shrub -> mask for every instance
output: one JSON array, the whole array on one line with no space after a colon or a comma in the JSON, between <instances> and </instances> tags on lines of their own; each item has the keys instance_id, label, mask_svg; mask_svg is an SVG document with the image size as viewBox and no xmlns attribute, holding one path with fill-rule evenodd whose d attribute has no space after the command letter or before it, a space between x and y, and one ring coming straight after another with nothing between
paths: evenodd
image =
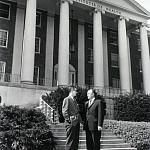
<instances>
[{"instance_id":1,"label":"shrub","mask_svg":"<svg viewBox=\"0 0 150 150\"><path fill-rule=\"evenodd\" d=\"M137 149L138 150L149 150L150 148L150 123L142 122L135 122L121 121L109 120L105 120L104 124L104 128L108 128L112 130L115 134L122 137L126 142L130 143L130 145L136 147Z\"/></svg>"},{"instance_id":2,"label":"shrub","mask_svg":"<svg viewBox=\"0 0 150 150\"><path fill-rule=\"evenodd\" d=\"M143 121L147 122L150 121L150 96L142 93L135 93L133 94L128 94L119 96L114 99L115 103L114 109L115 111L114 115L116 120L131 121L136 121L138 122Z\"/></svg>"},{"instance_id":3,"label":"shrub","mask_svg":"<svg viewBox=\"0 0 150 150\"><path fill-rule=\"evenodd\" d=\"M50 149L52 150L55 146L54 138L51 131L50 132L50 127L45 123L46 119L44 115L40 112L33 109L30 109L20 108L17 106L6 106L4 107L0 107L0 149L3 150L7 150L11 149L20 150L18 149L25 150L41 150L45 149L46 150Z\"/></svg>"}]
</instances>

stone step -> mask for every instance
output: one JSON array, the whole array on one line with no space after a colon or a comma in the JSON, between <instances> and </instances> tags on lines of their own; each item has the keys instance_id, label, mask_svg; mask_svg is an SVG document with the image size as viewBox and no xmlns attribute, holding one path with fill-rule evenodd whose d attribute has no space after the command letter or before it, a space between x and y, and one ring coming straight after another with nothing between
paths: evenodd
<instances>
[{"instance_id":1,"label":"stone step","mask_svg":"<svg viewBox=\"0 0 150 150\"><path fill-rule=\"evenodd\" d=\"M65 136L66 135L66 131L56 130L52 130L53 134L56 135L60 135ZM110 132L104 132L102 131L101 135L104 136L114 136L114 133ZM85 135L85 131L81 131L80 134L81 135Z\"/></svg>"},{"instance_id":2,"label":"stone step","mask_svg":"<svg viewBox=\"0 0 150 150\"><path fill-rule=\"evenodd\" d=\"M128 147L130 146L122 147L114 147L116 146L112 147L108 148L109 147L104 147L103 143L101 146L101 150L138 150L136 148ZM58 145L57 147L56 145L56 150L65 150L65 146L63 145ZM78 148L78 150L86 150L86 145L84 144L81 145L81 143Z\"/></svg>"},{"instance_id":3,"label":"stone step","mask_svg":"<svg viewBox=\"0 0 150 150\"><path fill-rule=\"evenodd\" d=\"M56 127L52 126L50 127L52 131L58 131L65 132L66 130L66 128L64 127L59 126L61 127ZM107 133L112 132L111 130L107 129L103 129L102 132L109 132ZM80 126L80 130L81 132L84 131L82 126L81 128Z\"/></svg>"},{"instance_id":4,"label":"stone step","mask_svg":"<svg viewBox=\"0 0 150 150\"><path fill-rule=\"evenodd\" d=\"M119 137L115 136L102 136L101 139L104 140L123 140ZM60 135L54 134L54 135L57 139L61 139L62 140L66 139L66 135ZM83 140L86 139L85 133L84 135L82 135L80 133L79 139Z\"/></svg>"},{"instance_id":5,"label":"stone step","mask_svg":"<svg viewBox=\"0 0 150 150\"><path fill-rule=\"evenodd\" d=\"M126 143L125 144L122 138L118 137L108 129L104 129L102 130L101 145L101 150L136 150L136 148L132 148L131 149L130 144ZM56 141L58 145L56 146L56 150L65 150L66 129L65 128L64 124L58 125L52 125L51 128L53 133L56 138ZM79 146L78 150L86 150L86 141L85 130L84 132L82 125L80 128Z\"/></svg>"},{"instance_id":6,"label":"stone step","mask_svg":"<svg viewBox=\"0 0 150 150\"><path fill-rule=\"evenodd\" d=\"M101 139L100 142L101 140L101 144L122 144L120 143L124 144L124 141L121 139L107 140L105 140ZM64 139L57 139L56 141L58 145L65 145L66 139L65 141L65 137ZM84 139L80 139L79 142L79 144L86 144L86 140Z\"/></svg>"},{"instance_id":7,"label":"stone step","mask_svg":"<svg viewBox=\"0 0 150 150\"><path fill-rule=\"evenodd\" d=\"M138 150L136 148L132 148L126 147L128 148L110 148L106 149L108 148L104 149L103 148L100 150ZM88 150L86 149L77 149L80 150Z\"/></svg>"},{"instance_id":8,"label":"stone step","mask_svg":"<svg viewBox=\"0 0 150 150\"><path fill-rule=\"evenodd\" d=\"M110 135L112 136L107 135L109 136L104 135L100 137L102 138L100 139L105 140L115 140L120 139L122 138L115 136L117 135ZM64 140L62 139L66 139L66 134L63 135L62 133L53 133L56 138ZM78 138L82 139L85 139L86 138L85 133L80 133L80 137Z\"/></svg>"},{"instance_id":9,"label":"stone step","mask_svg":"<svg viewBox=\"0 0 150 150\"><path fill-rule=\"evenodd\" d=\"M126 143L118 143L116 144L101 144L101 148L122 148L131 147L130 144Z\"/></svg>"},{"instance_id":10,"label":"stone step","mask_svg":"<svg viewBox=\"0 0 150 150\"><path fill-rule=\"evenodd\" d=\"M55 137L56 135L57 137L60 136L66 136L66 132L54 132L52 131ZM80 132L80 136L85 136L85 132Z\"/></svg>"}]
</instances>

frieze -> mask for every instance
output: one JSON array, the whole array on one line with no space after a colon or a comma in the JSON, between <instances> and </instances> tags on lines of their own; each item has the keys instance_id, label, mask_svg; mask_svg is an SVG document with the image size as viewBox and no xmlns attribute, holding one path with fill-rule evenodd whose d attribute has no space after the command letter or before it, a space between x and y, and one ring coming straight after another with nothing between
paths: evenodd
<instances>
[{"instance_id":1,"label":"frieze","mask_svg":"<svg viewBox=\"0 0 150 150\"><path fill-rule=\"evenodd\" d=\"M103 5L96 2L95 2L88 0L72 0L75 2L86 5L87 6L92 7L97 9L102 10L106 12L113 13L111 14L121 15L122 13L120 10L116 9L106 6Z\"/></svg>"}]
</instances>

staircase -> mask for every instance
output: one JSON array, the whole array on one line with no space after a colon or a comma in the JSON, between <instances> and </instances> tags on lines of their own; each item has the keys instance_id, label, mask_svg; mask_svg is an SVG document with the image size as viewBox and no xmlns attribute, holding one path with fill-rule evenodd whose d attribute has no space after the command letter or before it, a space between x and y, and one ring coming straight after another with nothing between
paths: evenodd
<instances>
[{"instance_id":1,"label":"staircase","mask_svg":"<svg viewBox=\"0 0 150 150\"><path fill-rule=\"evenodd\" d=\"M57 147L56 145L56 150L65 150L66 133L65 126L64 124L60 124L58 118L57 114L54 109L49 106L44 100L40 99L40 105L39 107L42 113L44 113L47 119L47 124L49 124L51 129L52 130L54 135L56 137ZM119 137L118 137L109 130L107 129L103 129L102 133L101 142L101 150L137 150L137 149L130 146L130 144L126 143ZM86 150L86 144L85 131L83 131L82 125L80 129L80 134L78 150Z\"/></svg>"},{"instance_id":2,"label":"staircase","mask_svg":"<svg viewBox=\"0 0 150 150\"><path fill-rule=\"evenodd\" d=\"M101 150L137 150L136 148L132 148L128 143L126 143L120 138L113 134L110 130L106 129L105 128L102 132L101 143ZM57 147L56 145L56 150L65 150L65 145L66 133L64 124L58 124L56 125L50 125L54 135L56 137ZM79 146L78 150L86 150L86 145L85 134L85 130L84 132L81 125L80 130Z\"/></svg>"}]
</instances>

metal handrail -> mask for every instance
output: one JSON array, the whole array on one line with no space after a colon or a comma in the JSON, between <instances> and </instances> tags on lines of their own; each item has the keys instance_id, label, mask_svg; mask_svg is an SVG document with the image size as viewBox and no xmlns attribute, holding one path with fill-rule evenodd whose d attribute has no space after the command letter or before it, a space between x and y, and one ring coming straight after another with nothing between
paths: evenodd
<instances>
[{"instance_id":1,"label":"metal handrail","mask_svg":"<svg viewBox=\"0 0 150 150\"><path fill-rule=\"evenodd\" d=\"M98 93L106 97L114 97L122 94L126 94L127 92L128 91L119 88L109 87L103 87L91 85L82 85L78 84L73 86L77 86L83 88L93 88L98 90L96 91L100 92ZM0 82L13 83L19 83L17 84L21 83L21 75L17 74L13 74L0 72ZM49 78L40 78L35 76L34 75L33 80L34 85L41 86L50 86L50 83L51 79ZM131 89L130 88L130 93L137 93L141 92L145 93L145 92L141 90ZM59 85L61 88L61 86L64 87L69 87L69 85Z\"/></svg>"},{"instance_id":2,"label":"metal handrail","mask_svg":"<svg viewBox=\"0 0 150 150\"><path fill-rule=\"evenodd\" d=\"M50 123L55 124L59 122L58 120L58 116L56 111L48 104L41 98L40 99L40 105L39 103L40 106L39 107L41 111L46 117L47 121L50 121Z\"/></svg>"}]
</instances>

